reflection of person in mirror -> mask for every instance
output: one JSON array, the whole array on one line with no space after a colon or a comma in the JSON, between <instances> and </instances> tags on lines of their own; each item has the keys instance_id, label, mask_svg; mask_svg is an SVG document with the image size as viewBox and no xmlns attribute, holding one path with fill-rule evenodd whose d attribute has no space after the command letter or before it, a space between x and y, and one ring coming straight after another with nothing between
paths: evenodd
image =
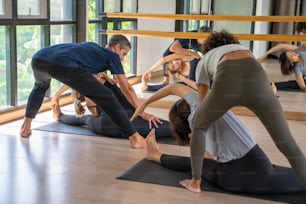
<instances>
[{"instance_id":1,"label":"reflection of person in mirror","mask_svg":"<svg viewBox=\"0 0 306 204\"><path fill-rule=\"evenodd\" d=\"M159 84L155 84L147 86L146 84L143 86L143 90L152 91L156 91L160 89L170 83L170 79L171 75L169 75L169 63L164 62L170 62L175 60L168 60L170 59L166 56L173 55L181 56L180 59L184 56L189 58L188 63L189 67L188 76L189 80L195 81L195 71L198 60L202 57L202 53L200 52L201 46L205 41L205 38L192 39L176 38L171 44L165 51L163 54L163 58L158 61L164 60L163 64L162 64L155 67L156 63L151 67L151 71L146 72L144 79L143 77L143 82L147 83L146 82L150 77L149 73L160 66L163 65L163 76L164 74L163 81ZM212 31L210 27L206 26L203 26L196 30L188 31L191 32L209 33ZM186 63L181 63L184 64Z\"/></svg>"},{"instance_id":2,"label":"reflection of person in mirror","mask_svg":"<svg viewBox=\"0 0 306 204\"><path fill-rule=\"evenodd\" d=\"M291 80L282 82L277 82L273 83L277 90L301 90L305 91L306 89L306 78L305 80L306 74L306 43L301 46L297 46L295 45L282 43L275 46L270 49L257 59L258 62L263 62L268 56L269 55L275 52L283 50L279 57L280 66L281 72L284 75L289 75L294 74L295 76L295 80Z\"/></svg>"},{"instance_id":3,"label":"reflection of person in mirror","mask_svg":"<svg viewBox=\"0 0 306 204\"><path fill-rule=\"evenodd\" d=\"M301 33L306 34L306 22L298 22L296 26L296 30L299 35Z\"/></svg>"}]
</instances>

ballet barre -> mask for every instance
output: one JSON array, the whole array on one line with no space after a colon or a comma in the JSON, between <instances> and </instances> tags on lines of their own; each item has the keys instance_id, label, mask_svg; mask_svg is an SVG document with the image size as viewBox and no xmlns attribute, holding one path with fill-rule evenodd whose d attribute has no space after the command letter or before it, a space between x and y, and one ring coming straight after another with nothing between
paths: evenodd
<instances>
[{"instance_id":1,"label":"ballet barre","mask_svg":"<svg viewBox=\"0 0 306 204\"><path fill-rule=\"evenodd\" d=\"M306 20L305 16L242 16L230 15L232 16L224 15L211 15L189 14L160 14L140 13L101 13L100 15L101 17L114 18L119 18L140 19L158 19L179 20L196 20L217 21L249 21L253 22L257 21L270 22L305 22Z\"/></svg>"},{"instance_id":2,"label":"ballet barre","mask_svg":"<svg viewBox=\"0 0 306 204\"><path fill-rule=\"evenodd\" d=\"M160 31L138 30L102 30L98 32L101 34L110 34L108 35L121 34L130 36L149 37L174 38L178 38L195 39L201 38L205 39L208 37L209 33L196 32L172 32ZM295 41L306 42L306 35L298 35L278 34L232 34L240 40L262 41Z\"/></svg>"}]
</instances>

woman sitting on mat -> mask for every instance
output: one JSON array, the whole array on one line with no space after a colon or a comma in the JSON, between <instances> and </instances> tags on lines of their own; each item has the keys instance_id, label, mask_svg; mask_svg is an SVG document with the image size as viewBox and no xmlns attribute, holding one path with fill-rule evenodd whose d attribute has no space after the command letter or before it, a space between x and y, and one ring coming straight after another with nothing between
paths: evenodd
<instances>
[{"instance_id":1,"label":"woman sitting on mat","mask_svg":"<svg viewBox=\"0 0 306 204\"><path fill-rule=\"evenodd\" d=\"M279 90L301 90L305 91L306 89L306 53L306 44L303 45L299 47L294 45L288 44L278 44L270 49L263 55L256 60L259 62L263 62L268 56L269 55L278 51L285 50L285 51L280 54L279 59L281 71L283 75L289 75L294 73L295 75L295 80L291 80L282 82L275 82L274 84L278 91Z\"/></svg>"},{"instance_id":2,"label":"woman sitting on mat","mask_svg":"<svg viewBox=\"0 0 306 204\"><path fill-rule=\"evenodd\" d=\"M186 84L189 84L194 83L195 79L195 72L197 64L199 60L193 56L189 55L176 54L174 53L169 55L168 55L160 59L147 71L143 74L142 79L142 90L145 91L156 91L162 88L168 84L169 84L169 77L165 78L161 84L148 84L148 82L151 78L152 72L164 64L165 64L166 70L171 77L172 77L171 81L180 81Z\"/></svg>"},{"instance_id":3,"label":"woman sitting on mat","mask_svg":"<svg viewBox=\"0 0 306 204\"><path fill-rule=\"evenodd\" d=\"M70 87L64 85L54 96L51 102L51 106L53 113L54 119L62 123L75 126L82 126L86 125L89 129L96 133L100 134L107 137L117 137L117 138L122 136L120 129L109 117L100 107L96 106L96 104L86 97L85 100L88 108L92 114L88 114L80 116L71 115L63 114L60 109L59 102L58 104L59 97L64 90ZM146 113L141 115L142 117L138 116L135 121L132 122L132 124L139 133L144 136L148 134L152 127L156 127L156 134L158 138L170 137L171 133L169 129L169 125L168 121L163 120L159 119L158 123L155 121L150 119L150 114ZM98 80L111 90L125 111L129 118L134 113L135 109L127 100L123 94L118 86L112 82L108 77L105 81L106 76L101 77ZM84 114L84 111L76 111L82 114Z\"/></svg>"},{"instance_id":4,"label":"woman sitting on mat","mask_svg":"<svg viewBox=\"0 0 306 204\"><path fill-rule=\"evenodd\" d=\"M278 193L290 193L302 191L304 190L303 186L292 170L292 169L284 167L279 167L272 164L246 128L232 112L228 111L211 125L207 131L205 149L205 153L202 158L204 162L203 165L202 179L222 189L233 192L246 193L263 193L267 194ZM170 127L173 134L180 145L189 145L191 134L191 128L195 114L199 106L199 100L198 93L191 88L181 84L176 83L172 83L157 92L141 104L136 110L131 120L144 110L151 103L162 98L173 94L182 98L173 105L169 113ZM190 158L186 157L163 154L160 152L155 139L154 131L152 130L147 137L146 142L147 151L146 156L147 159L157 162L166 167L178 171L191 172Z\"/></svg>"}]
</instances>

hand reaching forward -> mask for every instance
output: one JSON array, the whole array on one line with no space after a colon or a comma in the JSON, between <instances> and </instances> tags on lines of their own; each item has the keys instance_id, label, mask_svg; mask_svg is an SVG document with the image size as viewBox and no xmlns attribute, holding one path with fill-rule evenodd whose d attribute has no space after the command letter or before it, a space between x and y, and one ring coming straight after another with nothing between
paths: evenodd
<instances>
[{"instance_id":1,"label":"hand reaching forward","mask_svg":"<svg viewBox=\"0 0 306 204\"><path fill-rule=\"evenodd\" d=\"M144 111L147 105L145 103L141 103L134 112L134 113L130 119L130 121L132 121Z\"/></svg>"},{"instance_id":2,"label":"hand reaching forward","mask_svg":"<svg viewBox=\"0 0 306 204\"><path fill-rule=\"evenodd\" d=\"M149 114L145 112L144 111L147 105L145 104L147 103L141 103L134 112L134 113L130 119L130 121L133 121L136 117L141 116L141 118L149 122L149 126L150 130L152 127L152 123L154 126L154 127L158 128L158 124L162 124L162 121L156 116L152 114Z\"/></svg>"}]
</instances>

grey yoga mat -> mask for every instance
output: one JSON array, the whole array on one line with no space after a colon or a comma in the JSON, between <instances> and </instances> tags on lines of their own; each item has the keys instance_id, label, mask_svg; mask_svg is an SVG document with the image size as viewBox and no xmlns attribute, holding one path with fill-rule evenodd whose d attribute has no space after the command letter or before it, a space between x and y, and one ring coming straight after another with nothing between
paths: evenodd
<instances>
[{"instance_id":1,"label":"grey yoga mat","mask_svg":"<svg viewBox=\"0 0 306 204\"><path fill-rule=\"evenodd\" d=\"M69 125L59 122L52 122L35 128L33 129L41 131L58 132L63 133L74 134L90 136L94 136L105 137L105 136L98 134L92 131L86 127L80 126L75 126ZM177 144L174 138L172 137L167 137L163 138L158 138L158 142L160 143L167 144Z\"/></svg>"},{"instance_id":2,"label":"grey yoga mat","mask_svg":"<svg viewBox=\"0 0 306 204\"><path fill-rule=\"evenodd\" d=\"M144 159L137 163L125 172L116 178L121 179L140 182L171 186L176 187L180 187L179 181L187 178L191 178L191 172L180 172L169 169L160 165L160 164ZM255 194L240 194L228 192L211 185L207 182L202 182L202 187L201 185L202 190L207 191L221 193L232 194L236 195L243 196L272 201L282 202L292 204L306 204L306 190L300 193L288 194L275 194L271 195Z\"/></svg>"}]
</instances>

